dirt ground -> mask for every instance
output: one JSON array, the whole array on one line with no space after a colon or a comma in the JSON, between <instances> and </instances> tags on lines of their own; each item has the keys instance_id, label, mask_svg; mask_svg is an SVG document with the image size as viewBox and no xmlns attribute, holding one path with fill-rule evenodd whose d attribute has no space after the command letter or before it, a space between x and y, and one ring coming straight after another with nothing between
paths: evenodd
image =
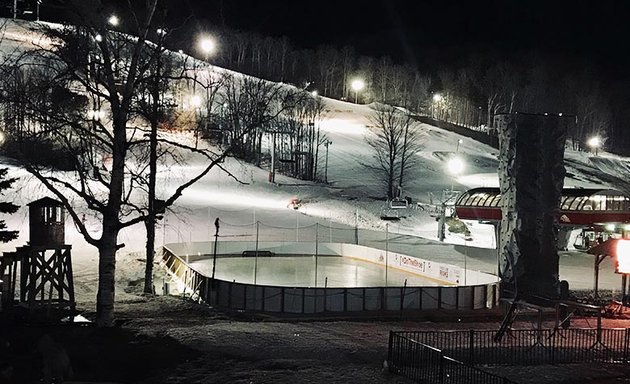
<instances>
[{"instance_id":1,"label":"dirt ground","mask_svg":"<svg viewBox=\"0 0 630 384\"><path fill-rule=\"evenodd\" d=\"M41 358L36 345L43 334L51 335L67 351L74 373L73 382L142 383L224 383L247 384L272 383L408 383L412 382L382 369L387 355L388 332L392 329L496 329L496 322L452 323L419 321L290 321L265 318L250 319L239 313L228 315L179 297L138 295L135 299L117 302L118 325L112 329L98 329L91 325L21 326L3 327L3 335L10 345L4 347L3 362L13 366L12 378L1 379L0 383L39 383L42 376ZM542 367L504 367L492 370L521 383L630 383L630 368L617 366L546 366ZM625 321L611 322L606 326L625 326Z\"/></svg>"},{"instance_id":2,"label":"dirt ground","mask_svg":"<svg viewBox=\"0 0 630 384\"><path fill-rule=\"evenodd\" d=\"M148 296L141 294L143 265L135 258L120 259L116 299L117 326L111 329L98 329L92 324L73 324L45 326L26 326L8 322L0 323L0 384L21 384L40 383L43 376L42 354L38 347L43 335L49 335L66 351L74 374L70 383L127 383L158 384L211 383L258 384L407 383L411 381L383 370L383 364L387 356L388 334L390 330L465 329L498 329L500 317L495 313L491 316L460 317L456 314L436 314L434 320L353 321L348 319L318 321L303 319L298 321L259 316L255 317L242 313L225 313L177 296ZM484 368L523 384L566 383L630 383L630 366L564 366ZM80 312L88 319L94 318L96 278L94 271L78 268L75 272L75 288ZM629 327L630 320L605 320L604 327ZM573 326L595 327L595 318L573 320ZM532 323L518 323L516 328L532 328Z\"/></svg>"}]
</instances>

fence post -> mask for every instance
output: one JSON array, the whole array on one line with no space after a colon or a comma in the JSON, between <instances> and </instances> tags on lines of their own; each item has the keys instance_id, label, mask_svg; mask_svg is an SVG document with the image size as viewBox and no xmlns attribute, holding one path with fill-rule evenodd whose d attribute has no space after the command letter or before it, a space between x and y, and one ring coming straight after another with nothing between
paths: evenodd
<instances>
[{"instance_id":1,"label":"fence post","mask_svg":"<svg viewBox=\"0 0 630 384\"><path fill-rule=\"evenodd\" d=\"M626 328L628 329L625 329L624 348L624 361L627 362L628 362L629 358L628 353L629 355L630 333L630 328Z\"/></svg>"},{"instance_id":2,"label":"fence post","mask_svg":"<svg viewBox=\"0 0 630 384\"><path fill-rule=\"evenodd\" d=\"M444 356L442 352L440 352L439 355L440 362L439 367L439 382L440 384L444 383Z\"/></svg>"},{"instance_id":3,"label":"fence post","mask_svg":"<svg viewBox=\"0 0 630 384\"><path fill-rule=\"evenodd\" d=\"M597 338L597 342L600 343L601 343L602 331L602 320L601 311L599 311L597 319L597 334L596 332Z\"/></svg>"},{"instance_id":4,"label":"fence post","mask_svg":"<svg viewBox=\"0 0 630 384\"><path fill-rule=\"evenodd\" d=\"M394 332L390 330L389 335L389 340L388 355L387 360L390 372L393 372L392 368L393 362L392 363L393 346L393 342Z\"/></svg>"},{"instance_id":5,"label":"fence post","mask_svg":"<svg viewBox=\"0 0 630 384\"><path fill-rule=\"evenodd\" d=\"M550 363L555 365L556 351L557 347L556 342L556 336L558 332L560 332L559 328L557 327L552 331L550 344L551 352L551 359Z\"/></svg>"},{"instance_id":6,"label":"fence post","mask_svg":"<svg viewBox=\"0 0 630 384\"><path fill-rule=\"evenodd\" d=\"M470 365L474 365L474 337L475 331L471 329L469 332L469 363Z\"/></svg>"},{"instance_id":7,"label":"fence post","mask_svg":"<svg viewBox=\"0 0 630 384\"><path fill-rule=\"evenodd\" d=\"M202 277L204 284L204 288L203 299L205 302L205 303L209 305L209 303L210 305L208 296L209 288L209 280L206 276L202 276Z\"/></svg>"}]
</instances>

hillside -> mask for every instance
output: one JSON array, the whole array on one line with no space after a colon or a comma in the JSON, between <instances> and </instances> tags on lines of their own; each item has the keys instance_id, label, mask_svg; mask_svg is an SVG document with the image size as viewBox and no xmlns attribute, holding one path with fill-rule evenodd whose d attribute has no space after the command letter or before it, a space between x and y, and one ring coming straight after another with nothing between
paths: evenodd
<instances>
[{"instance_id":1,"label":"hillside","mask_svg":"<svg viewBox=\"0 0 630 384\"><path fill-rule=\"evenodd\" d=\"M330 140L328 167L328 185L277 176L275 185L268 182L268 170L230 158L222 165L239 179L235 180L216 168L186 192L158 230L158 245L164 242L208 240L211 236L214 217L235 225L253 225L254 221L286 228L306 227L316 222L339 227L356 226L375 231L375 236L384 231L386 224L378 218L386 204L379 181L362 165L371 159L370 147L366 144L372 111L369 106L322 98L326 112L320 126ZM496 149L460 135L426 124L419 124L423 137L423 148L418 154L419 162L402 194L427 205L433 197L439 198L443 190L453 189L462 191L472 187L498 185ZM448 244L464 244L471 249L470 254L483 253L493 258L494 237L490 226L471 223L472 240L466 242L462 235L448 233L445 244L436 242L437 224L430 211L410 210L403 212L404 218L387 229L412 244L424 244L413 248L415 254L426 256L428 245L432 246L431 255L461 264L463 247L456 248ZM567 171L565 187L594 187L628 189L626 180L630 180L630 161L601 151L598 156L567 150L565 155ZM72 244L78 273L91 282L96 278L96 250L85 243L72 225L67 224L67 241ZM132 279L141 276L141 265L134 262L142 255L144 227L138 225L121 232L120 242L125 243L124 254L129 256L130 269L119 269L121 276ZM22 169L13 165L8 159L0 159L1 165L10 167L13 175L20 178L15 202L22 205L48 193ZM28 23L7 21L7 28L0 49L4 54L30 48L36 37L23 29ZM21 229L20 239L0 246L0 250L9 251L28 240L27 212L25 207L8 219L9 227ZM159 175L159 184L164 192L173 178L182 178L203 165L191 159L186 165ZM446 161L455 153L465 161L465 169L456 179L446 172ZM295 196L305 202L298 211L286 208L288 201ZM84 300L92 298L94 288L85 283ZM200 70L225 71L198 62ZM492 270L492 266L481 262L472 268ZM86 224L96 226L96 219L86 213ZM183 140L192 139L189 133L182 133Z\"/></svg>"}]
</instances>

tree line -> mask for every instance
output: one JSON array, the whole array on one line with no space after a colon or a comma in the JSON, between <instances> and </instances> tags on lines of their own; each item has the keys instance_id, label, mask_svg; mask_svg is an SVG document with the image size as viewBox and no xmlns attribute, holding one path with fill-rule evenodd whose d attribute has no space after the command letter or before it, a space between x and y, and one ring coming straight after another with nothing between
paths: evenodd
<instances>
[{"instance_id":1,"label":"tree line","mask_svg":"<svg viewBox=\"0 0 630 384\"><path fill-rule=\"evenodd\" d=\"M220 66L277 82L287 82L325 96L360 103L378 102L407 108L412 111L471 128L492 131L495 114L516 112L561 114L576 116L576 124L568 134L569 144L576 149L584 149L589 136L599 135L603 141L609 140L609 150L622 150L612 144L624 142L626 134L620 128L623 111L616 105L610 82L600 73L601 69L593 64L573 58L564 59L548 54L530 52L516 53L507 58L492 52L469 54L455 64L421 70L413 65L396 63L389 57L374 58L360 55L350 46L321 45L313 49L296 48L287 37L270 37L255 33L224 29L215 31L221 47L211 61ZM350 84L354 78L361 78L366 83L366 88L355 93Z\"/></svg>"}]
</instances>

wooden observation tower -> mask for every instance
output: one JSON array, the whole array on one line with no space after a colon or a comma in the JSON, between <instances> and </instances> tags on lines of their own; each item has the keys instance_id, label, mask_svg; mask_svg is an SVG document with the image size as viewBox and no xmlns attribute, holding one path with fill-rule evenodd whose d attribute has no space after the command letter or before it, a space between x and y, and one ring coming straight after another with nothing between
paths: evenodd
<instances>
[{"instance_id":1,"label":"wooden observation tower","mask_svg":"<svg viewBox=\"0 0 630 384\"><path fill-rule=\"evenodd\" d=\"M3 293L2 297L3 307L17 305L26 308L31 316L35 313L42 314L42 309L46 317L66 312L75 312L75 302L71 258L71 246L65 243L65 210L61 202L45 197L28 204L30 237L28 245L19 248L14 252L4 253L0 259L0 271L4 277Z\"/></svg>"}]
</instances>

